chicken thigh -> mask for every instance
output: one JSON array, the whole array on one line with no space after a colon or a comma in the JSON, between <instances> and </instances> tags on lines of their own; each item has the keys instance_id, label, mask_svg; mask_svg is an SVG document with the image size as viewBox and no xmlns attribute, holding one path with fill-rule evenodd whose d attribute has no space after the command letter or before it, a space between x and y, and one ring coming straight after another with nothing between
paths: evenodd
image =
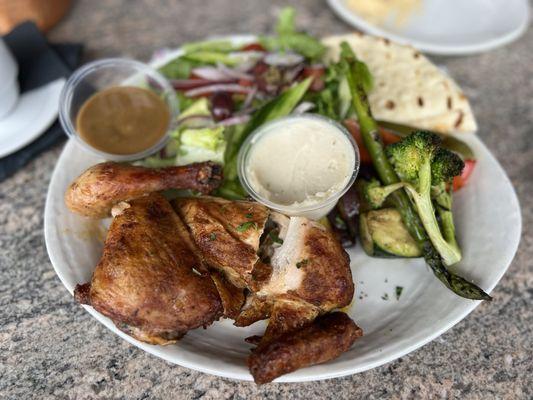
<instances>
[{"instance_id":1,"label":"chicken thigh","mask_svg":"<svg viewBox=\"0 0 533 400\"><path fill-rule=\"evenodd\" d=\"M164 197L156 193L131 201L126 209L112 221L104 246L103 254L93 274L91 282L75 288L75 297L79 302L90 305L114 321L118 328L142 341L153 344L165 344L175 342L189 330L210 324L221 316L223 311L222 303L216 287L209 274L202 274L205 268L185 225Z\"/></svg>"}]
</instances>

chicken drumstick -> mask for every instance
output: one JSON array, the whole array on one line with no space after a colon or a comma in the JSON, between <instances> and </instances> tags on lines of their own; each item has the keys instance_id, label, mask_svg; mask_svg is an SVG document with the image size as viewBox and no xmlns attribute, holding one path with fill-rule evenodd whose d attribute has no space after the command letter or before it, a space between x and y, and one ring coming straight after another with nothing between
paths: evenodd
<instances>
[{"instance_id":1,"label":"chicken drumstick","mask_svg":"<svg viewBox=\"0 0 533 400\"><path fill-rule=\"evenodd\" d=\"M65 194L65 202L68 208L72 211L85 216L95 218L109 218L112 207L122 201L130 200L154 192L171 189L193 189L205 194L210 192L218 187L222 179L222 171L220 166L211 162L198 163L182 166L169 167L156 169L111 162L106 162L92 166L71 183Z\"/></svg>"}]
</instances>

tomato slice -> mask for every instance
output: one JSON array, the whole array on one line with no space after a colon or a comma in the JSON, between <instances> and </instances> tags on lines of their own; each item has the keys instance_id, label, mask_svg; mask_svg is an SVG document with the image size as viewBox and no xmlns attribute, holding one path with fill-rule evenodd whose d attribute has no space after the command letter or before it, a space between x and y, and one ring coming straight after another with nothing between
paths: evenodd
<instances>
[{"instance_id":1,"label":"tomato slice","mask_svg":"<svg viewBox=\"0 0 533 400\"><path fill-rule=\"evenodd\" d=\"M241 48L242 51L266 51L266 49L259 43L251 43L246 45Z\"/></svg>"},{"instance_id":2,"label":"tomato slice","mask_svg":"<svg viewBox=\"0 0 533 400\"><path fill-rule=\"evenodd\" d=\"M465 165L462 172L460 176L458 176L454 177L453 182L453 191L456 191L463 187L467 184L468 180L472 173L474 169L476 164L476 160L466 160L464 161Z\"/></svg>"},{"instance_id":3,"label":"tomato slice","mask_svg":"<svg viewBox=\"0 0 533 400\"><path fill-rule=\"evenodd\" d=\"M344 124L355 140L358 146L360 155L360 159L361 163L371 163L372 161L371 157L364 145L357 121L350 119L344 120ZM380 135L382 139L384 144L387 145L400 141L402 138L389 131L379 128Z\"/></svg>"},{"instance_id":4,"label":"tomato slice","mask_svg":"<svg viewBox=\"0 0 533 400\"><path fill-rule=\"evenodd\" d=\"M360 161L362 163L371 163L372 161L370 155L364 145L359 127L356 121L350 119L344 120L344 124L356 142L359 149Z\"/></svg>"},{"instance_id":5,"label":"tomato slice","mask_svg":"<svg viewBox=\"0 0 533 400\"><path fill-rule=\"evenodd\" d=\"M305 67L302 72L302 78L312 77L313 79L312 84L311 82L310 90L315 92L323 90L325 86L325 68L321 66L312 66L308 67Z\"/></svg>"}]
</instances>

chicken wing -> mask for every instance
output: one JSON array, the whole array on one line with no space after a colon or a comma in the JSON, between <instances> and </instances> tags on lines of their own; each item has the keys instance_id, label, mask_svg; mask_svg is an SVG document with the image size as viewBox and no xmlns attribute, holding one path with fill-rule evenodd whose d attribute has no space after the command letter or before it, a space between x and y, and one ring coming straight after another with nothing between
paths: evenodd
<instances>
[{"instance_id":1,"label":"chicken wing","mask_svg":"<svg viewBox=\"0 0 533 400\"><path fill-rule=\"evenodd\" d=\"M79 302L93 306L96 310L112 319L118 327L137 339L154 344L165 344L174 342L191 329L210 324L222 315L223 308L217 289L210 276L201 274L203 263L185 225L164 197L156 193L131 201L126 209L112 221L104 246L103 254L90 283L76 286L75 297Z\"/></svg>"},{"instance_id":2,"label":"chicken wing","mask_svg":"<svg viewBox=\"0 0 533 400\"><path fill-rule=\"evenodd\" d=\"M325 362L338 357L352 346L356 339L362 336L362 330L343 312L333 312L320 317L298 329L289 331L277 337L267 341L262 341L252 352L248 359L248 365L255 382L259 384L267 383L284 374L289 373L301 368Z\"/></svg>"},{"instance_id":3,"label":"chicken wing","mask_svg":"<svg viewBox=\"0 0 533 400\"><path fill-rule=\"evenodd\" d=\"M238 287L243 288L248 287L252 279L252 273L259 259L257 253L261 236L268 216L268 209L259 203L246 201L232 201L211 197L193 198L178 199L173 202L173 206L187 225L196 244L202 253L206 262L213 268L218 270L225 275L229 282Z\"/></svg>"},{"instance_id":4,"label":"chicken wing","mask_svg":"<svg viewBox=\"0 0 533 400\"><path fill-rule=\"evenodd\" d=\"M156 169L111 162L105 162L91 167L79 176L68 188L65 194L65 202L68 208L72 211L85 216L95 218L102 218L109 217L112 207L122 201L131 200L150 193L170 189L191 189L204 193L208 193L218 187L222 179L222 171L220 166L210 162L198 163L189 165Z\"/></svg>"}]
</instances>

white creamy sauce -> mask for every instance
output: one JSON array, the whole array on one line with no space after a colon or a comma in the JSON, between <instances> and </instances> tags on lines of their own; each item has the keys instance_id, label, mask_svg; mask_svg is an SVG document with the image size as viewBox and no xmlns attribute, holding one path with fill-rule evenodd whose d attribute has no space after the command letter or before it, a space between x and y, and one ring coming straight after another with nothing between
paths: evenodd
<instances>
[{"instance_id":1,"label":"white creamy sauce","mask_svg":"<svg viewBox=\"0 0 533 400\"><path fill-rule=\"evenodd\" d=\"M249 184L258 194L276 204L287 206L299 206L306 207L321 203L343 189L351 178L355 164L355 154L353 146L349 140L339 128L323 119L307 116L300 116L269 125L251 146L246 165L246 172Z\"/></svg>"}]
</instances>

